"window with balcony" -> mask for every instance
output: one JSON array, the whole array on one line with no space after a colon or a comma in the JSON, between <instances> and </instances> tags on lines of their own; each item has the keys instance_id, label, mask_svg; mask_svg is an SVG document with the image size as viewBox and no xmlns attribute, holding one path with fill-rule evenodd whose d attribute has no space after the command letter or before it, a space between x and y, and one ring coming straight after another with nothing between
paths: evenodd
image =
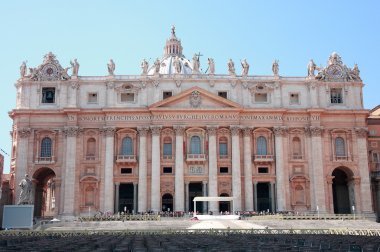
<instances>
[{"instance_id":1,"label":"window with balcony","mask_svg":"<svg viewBox=\"0 0 380 252\"><path fill-rule=\"evenodd\" d=\"M166 159L172 159L172 139L169 137L165 137L163 145L163 158Z\"/></svg>"},{"instance_id":2,"label":"window with balcony","mask_svg":"<svg viewBox=\"0 0 380 252\"><path fill-rule=\"evenodd\" d=\"M257 153L255 154L262 156L267 155L267 141L265 137L261 136L260 135L257 139Z\"/></svg>"},{"instance_id":3,"label":"window with balcony","mask_svg":"<svg viewBox=\"0 0 380 252\"><path fill-rule=\"evenodd\" d=\"M41 144L40 161L51 161L52 153L52 140L48 137L46 137L42 139Z\"/></svg>"},{"instance_id":4,"label":"window with balcony","mask_svg":"<svg viewBox=\"0 0 380 252\"><path fill-rule=\"evenodd\" d=\"M201 154L201 140L199 136L192 136L190 142L190 154Z\"/></svg>"},{"instance_id":5,"label":"window with balcony","mask_svg":"<svg viewBox=\"0 0 380 252\"><path fill-rule=\"evenodd\" d=\"M133 155L133 142L132 138L128 137L124 137L126 138L123 138L122 142L121 155Z\"/></svg>"},{"instance_id":6,"label":"window with balcony","mask_svg":"<svg viewBox=\"0 0 380 252\"><path fill-rule=\"evenodd\" d=\"M293 159L302 159L301 142L299 137L294 137L292 142L293 154Z\"/></svg>"},{"instance_id":7,"label":"window with balcony","mask_svg":"<svg viewBox=\"0 0 380 252\"><path fill-rule=\"evenodd\" d=\"M93 138L89 138L87 141L86 158L86 160L95 160L96 152L96 140Z\"/></svg>"},{"instance_id":8,"label":"window with balcony","mask_svg":"<svg viewBox=\"0 0 380 252\"><path fill-rule=\"evenodd\" d=\"M337 137L335 140L335 155L337 160L339 160L346 159L347 158L346 154L345 143L344 139L341 137Z\"/></svg>"},{"instance_id":9,"label":"window with balcony","mask_svg":"<svg viewBox=\"0 0 380 252\"><path fill-rule=\"evenodd\" d=\"M224 159L228 158L228 145L227 138L225 137L221 137L219 140L219 157L220 159Z\"/></svg>"}]
</instances>

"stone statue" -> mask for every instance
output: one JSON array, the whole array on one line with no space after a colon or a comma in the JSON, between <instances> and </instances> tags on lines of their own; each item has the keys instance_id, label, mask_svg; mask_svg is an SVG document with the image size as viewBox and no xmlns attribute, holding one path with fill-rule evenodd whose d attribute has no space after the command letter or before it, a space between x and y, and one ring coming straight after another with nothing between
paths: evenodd
<instances>
[{"instance_id":1,"label":"stone statue","mask_svg":"<svg viewBox=\"0 0 380 252\"><path fill-rule=\"evenodd\" d=\"M348 72L349 79L354 80L361 80L360 75L360 71L357 64L355 64L353 69L352 70Z\"/></svg>"},{"instance_id":2,"label":"stone statue","mask_svg":"<svg viewBox=\"0 0 380 252\"><path fill-rule=\"evenodd\" d=\"M235 70L234 63L231 58L230 60L229 58L228 67L229 75L234 76L236 75Z\"/></svg>"},{"instance_id":3,"label":"stone statue","mask_svg":"<svg viewBox=\"0 0 380 252\"><path fill-rule=\"evenodd\" d=\"M276 78L279 74L279 66L278 62L279 62L278 60L274 60L273 64L272 65L272 71L275 77L276 75Z\"/></svg>"},{"instance_id":4,"label":"stone statue","mask_svg":"<svg viewBox=\"0 0 380 252\"><path fill-rule=\"evenodd\" d=\"M143 75L146 75L148 71L149 65L148 63L144 58L141 64L142 72Z\"/></svg>"},{"instance_id":5,"label":"stone statue","mask_svg":"<svg viewBox=\"0 0 380 252\"><path fill-rule=\"evenodd\" d=\"M315 75L314 73L316 69L316 65L313 60L314 59L311 59L308 64L307 69L308 67L308 76L310 77L314 77Z\"/></svg>"},{"instance_id":6,"label":"stone statue","mask_svg":"<svg viewBox=\"0 0 380 252\"><path fill-rule=\"evenodd\" d=\"M114 75L115 68L115 64L113 60L111 58L110 61L107 65L108 69L109 76L110 74L111 76Z\"/></svg>"},{"instance_id":7,"label":"stone statue","mask_svg":"<svg viewBox=\"0 0 380 252\"><path fill-rule=\"evenodd\" d=\"M181 64L178 56L176 56L173 61L174 68L176 73L181 73Z\"/></svg>"},{"instance_id":8,"label":"stone statue","mask_svg":"<svg viewBox=\"0 0 380 252\"><path fill-rule=\"evenodd\" d=\"M68 69L70 69L70 67L67 67L63 69L62 67L61 72L62 79L66 80L70 79L70 76L68 74Z\"/></svg>"},{"instance_id":9,"label":"stone statue","mask_svg":"<svg viewBox=\"0 0 380 252\"><path fill-rule=\"evenodd\" d=\"M208 58L209 73L210 75L214 75L215 71L215 66L213 58Z\"/></svg>"},{"instance_id":10,"label":"stone statue","mask_svg":"<svg viewBox=\"0 0 380 252\"><path fill-rule=\"evenodd\" d=\"M74 62L70 61L70 62L72 69L72 76L78 76L79 68L79 62L78 64L77 59L74 59Z\"/></svg>"},{"instance_id":11,"label":"stone statue","mask_svg":"<svg viewBox=\"0 0 380 252\"><path fill-rule=\"evenodd\" d=\"M37 80L37 72L38 74L37 68L29 68L29 73L28 77L33 80Z\"/></svg>"},{"instance_id":12,"label":"stone statue","mask_svg":"<svg viewBox=\"0 0 380 252\"><path fill-rule=\"evenodd\" d=\"M20 181L19 185L21 188L18 205L31 204L33 203L32 196L32 190L33 188L31 180L29 178L28 174L25 174L25 178Z\"/></svg>"},{"instance_id":13,"label":"stone statue","mask_svg":"<svg viewBox=\"0 0 380 252\"><path fill-rule=\"evenodd\" d=\"M241 63L242 67L242 74L240 75L245 76L247 76L249 71L249 67L250 67L247 61L246 60L245 58Z\"/></svg>"},{"instance_id":14,"label":"stone statue","mask_svg":"<svg viewBox=\"0 0 380 252\"><path fill-rule=\"evenodd\" d=\"M20 67L20 74L21 78L25 77L27 68L26 63L26 61L23 61Z\"/></svg>"},{"instance_id":15,"label":"stone statue","mask_svg":"<svg viewBox=\"0 0 380 252\"><path fill-rule=\"evenodd\" d=\"M155 74L159 74L160 68L160 60L157 58L155 62L154 61Z\"/></svg>"},{"instance_id":16,"label":"stone statue","mask_svg":"<svg viewBox=\"0 0 380 252\"><path fill-rule=\"evenodd\" d=\"M193 73L199 73L200 64L199 59L199 55L198 57L195 53L192 59L192 69Z\"/></svg>"}]
</instances>

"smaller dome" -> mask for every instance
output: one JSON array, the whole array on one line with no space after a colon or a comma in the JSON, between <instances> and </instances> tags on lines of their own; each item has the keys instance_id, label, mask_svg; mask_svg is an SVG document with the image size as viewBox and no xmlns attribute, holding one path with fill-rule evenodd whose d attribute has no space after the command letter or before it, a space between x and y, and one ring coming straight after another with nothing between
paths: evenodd
<instances>
[{"instance_id":1,"label":"smaller dome","mask_svg":"<svg viewBox=\"0 0 380 252\"><path fill-rule=\"evenodd\" d=\"M170 55L165 57L160 60L160 67L159 74L171 75L174 74L183 74L188 75L192 74L191 62L183 56L181 57L174 55ZM154 75L155 73L155 66L154 64L149 68L148 73L148 75ZM180 68L180 72L177 72L176 68ZM176 62L177 60L178 58L178 62ZM178 66L175 65L178 64Z\"/></svg>"}]
</instances>

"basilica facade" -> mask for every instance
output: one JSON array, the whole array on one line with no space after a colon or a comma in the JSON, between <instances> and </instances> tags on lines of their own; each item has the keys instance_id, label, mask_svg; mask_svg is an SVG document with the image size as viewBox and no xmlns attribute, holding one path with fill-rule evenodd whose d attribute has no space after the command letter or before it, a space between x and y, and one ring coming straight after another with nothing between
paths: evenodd
<instances>
[{"instance_id":1,"label":"basilica facade","mask_svg":"<svg viewBox=\"0 0 380 252\"><path fill-rule=\"evenodd\" d=\"M115 64L112 60L107 64L108 76L81 76L77 59L71 62L72 74L68 73L69 68L62 67L54 54L48 53L39 67L26 69L25 62L20 68L21 78L16 82L17 106L9 115L13 119L11 177L15 204L20 190L17 183L27 174L33 179L35 216L75 216L97 212L148 212L173 211L188 212L193 210L193 199L197 196L231 196L234 201L201 203L196 208L202 212L245 211L347 213L373 213L368 163L366 118L369 112L363 108L362 83L357 66L348 68L337 53L331 54L325 67L318 68L311 60L306 70L308 76L288 77L280 75L278 61L273 61L272 76L251 75L247 60L240 62L242 72L237 73L233 59L225 62L228 74L216 74L214 60L209 57L207 71L201 71L199 56L195 54L190 61L184 57L182 45L173 28L164 48L164 55L150 66L145 59L141 64L142 75L114 75Z\"/></svg>"}]
</instances>

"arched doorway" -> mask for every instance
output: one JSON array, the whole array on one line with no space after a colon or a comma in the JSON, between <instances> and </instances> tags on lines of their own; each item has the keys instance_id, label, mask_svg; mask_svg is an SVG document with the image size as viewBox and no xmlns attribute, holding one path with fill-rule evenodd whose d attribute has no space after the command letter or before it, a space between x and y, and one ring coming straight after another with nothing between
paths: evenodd
<instances>
[{"instance_id":1,"label":"arched doorway","mask_svg":"<svg viewBox=\"0 0 380 252\"><path fill-rule=\"evenodd\" d=\"M354 195L354 187L353 183L349 183L352 177L352 173L348 168L342 167L338 167L332 172L332 176L334 176L333 181L332 188L333 194L334 214L347 214L351 213L351 206L355 204Z\"/></svg>"},{"instance_id":2,"label":"arched doorway","mask_svg":"<svg viewBox=\"0 0 380 252\"><path fill-rule=\"evenodd\" d=\"M228 201L220 201L219 204L219 210L224 213L226 212L230 212L231 208L230 210L230 202ZM222 193L221 195L220 193L220 197L228 197L230 196L226 193Z\"/></svg>"},{"instance_id":3,"label":"arched doorway","mask_svg":"<svg viewBox=\"0 0 380 252\"><path fill-rule=\"evenodd\" d=\"M171 194L167 193L162 196L162 211L173 211L173 196Z\"/></svg>"},{"instance_id":4,"label":"arched doorway","mask_svg":"<svg viewBox=\"0 0 380 252\"><path fill-rule=\"evenodd\" d=\"M33 178L35 182L34 203L34 216L39 217L45 217L54 216L56 211L55 212L56 207L55 188L55 183L54 179L56 175L52 169L45 167L39 169L34 173Z\"/></svg>"}]
</instances>

